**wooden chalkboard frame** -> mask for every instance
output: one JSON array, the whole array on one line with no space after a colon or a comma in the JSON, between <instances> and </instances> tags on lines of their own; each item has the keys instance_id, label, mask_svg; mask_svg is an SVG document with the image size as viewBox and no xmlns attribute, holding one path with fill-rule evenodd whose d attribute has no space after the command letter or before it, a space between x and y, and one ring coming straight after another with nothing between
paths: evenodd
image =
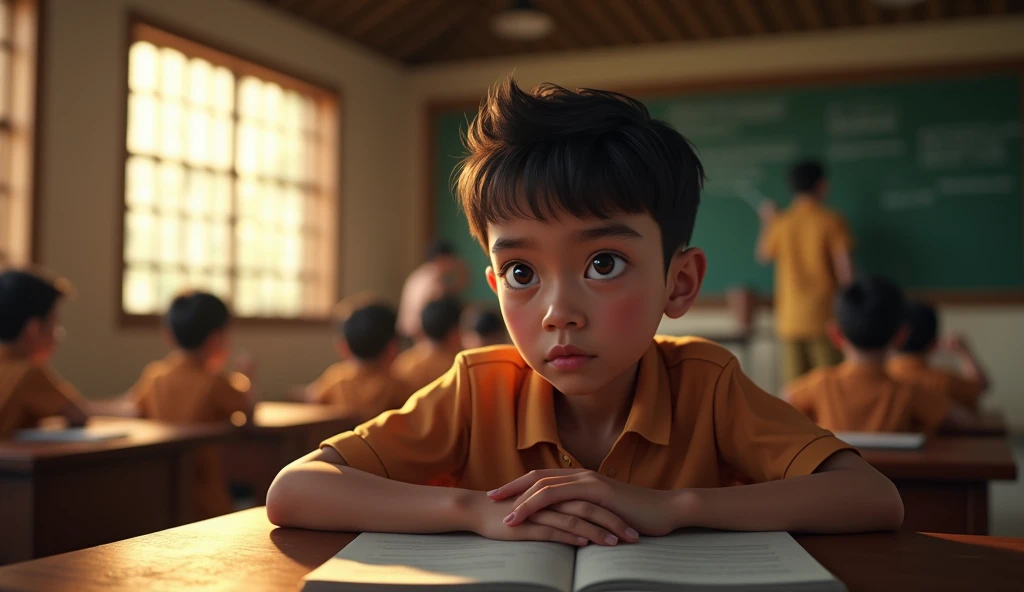
<instances>
[{"instance_id":1,"label":"wooden chalkboard frame","mask_svg":"<svg viewBox=\"0 0 1024 592\"><path fill-rule=\"evenodd\" d=\"M727 77L669 81L640 84L631 83L602 85L607 88L643 99L682 94L699 94L780 88L789 89L804 87L838 87L875 83L936 80L969 77L983 77L998 74L1016 75L1024 93L1024 59L970 61L942 64L903 65L885 68L872 68L784 73L775 75ZM437 181L435 166L435 143L438 115L457 109L467 110L477 108L482 100L480 95L464 96L427 100L423 110L425 135L422 164L426 172L422 192L424 207L422 236L425 242L431 240L435 226L434 211L434 190ZM910 290L911 296L944 305L1024 305L1024 287L1006 290ZM697 306L711 308L726 307L724 295L700 298ZM760 304L771 306L773 298L764 295ZM1024 136L1024 103L1021 107L1022 136ZM1024 231L1024 218L1021 222Z\"/></svg>"}]
</instances>

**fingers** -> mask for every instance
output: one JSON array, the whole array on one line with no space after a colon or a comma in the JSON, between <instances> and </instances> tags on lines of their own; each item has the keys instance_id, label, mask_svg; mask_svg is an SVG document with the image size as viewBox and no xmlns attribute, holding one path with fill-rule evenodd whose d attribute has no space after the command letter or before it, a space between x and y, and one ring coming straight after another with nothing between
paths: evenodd
<instances>
[{"instance_id":1,"label":"fingers","mask_svg":"<svg viewBox=\"0 0 1024 592\"><path fill-rule=\"evenodd\" d=\"M589 541L599 545L612 546L618 543L618 537L602 527L577 516L549 510L543 510L530 517L526 525L532 523L553 528L577 537L582 537Z\"/></svg>"},{"instance_id":2,"label":"fingers","mask_svg":"<svg viewBox=\"0 0 1024 592\"><path fill-rule=\"evenodd\" d=\"M568 483L546 486L517 506L506 518L504 522L509 526L516 526L534 514L555 504L568 501L579 500L600 504L600 494L596 495L597 484L593 484L586 481L576 480Z\"/></svg>"},{"instance_id":3,"label":"fingers","mask_svg":"<svg viewBox=\"0 0 1024 592\"><path fill-rule=\"evenodd\" d=\"M510 540L550 541L579 547L586 546L589 541L587 538L551 526L530 522L521 525L509 530Z\"/></svg>"},{"instance_id":4,"label":"fingers","mask_svg":"<svg viewBox=\"0 0 1024 592\"><path fill-rule=\"evenodd\" d=\"M639 534L622 519L618 515L607 509L590 502L576 500L553 505L551 509L559 513L577 517L587 522L603 528L624 542L636 542L639 538Z\"/></svg>"},{"instance_id":5,"label":"fingers","mask_svg":"<svg viewBox=\"0 0 1024 592\"><path fill-rule=\"evenodd\" d=\"M548 487L569 483L578 480L581 475L576 474L574 475L562 475L546 477L539 479L519 495L515 502L516 506L520 505L533 496Z\"/></svg>"},{"instance_id":6,"label":"fingers","mask_svg":"<svg viewBox=\"0 0 1024 592\"><path fill-rule=\"evenodd\" d=\"M582 469L546 469L532 471L518 478L503 486L491 491L487 495L492 499L499 500L523 493L531 487L538 481L545 478L572 474L586 471Z\"/></svg>"}]
</instances>

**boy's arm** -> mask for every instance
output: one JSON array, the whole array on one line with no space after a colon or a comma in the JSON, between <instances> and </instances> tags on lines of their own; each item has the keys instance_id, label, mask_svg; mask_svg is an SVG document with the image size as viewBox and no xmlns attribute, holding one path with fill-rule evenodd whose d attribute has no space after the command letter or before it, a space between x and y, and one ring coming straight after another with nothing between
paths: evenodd
<instances>
[{"instance_id":1,"label":"boy's arm","mask_svg":"<svg viewBox=\"0 0 1024 592\"><path fill-rule=\"evenodd\" d=\"M944 343L945 347L953 353L957 358L963 378L977 385L977 388L982 392L986 391L990 385L989 379L984 369L966 342L962 337L954 335L946 339Z\"/></svg>"},{"instance_id":2,"label":"boy's arm","mask_svg":"<svg viewBox=\"0 0 1024 592\"><path fill-rule=\"evenodd\" d=\"M274 480L267 494L267 517L278 526L353 532L440 533L458 531L471 531L492 539L554 541L572 545L583 545L589 541L608 545L608 538L613 532L625 540L636 540L636 534L627 532L628 527L621 519L598 507L580 502L564 505L518 528L510 528L503 523L511 505L492 502L484 493L461 489L410 484L391 480L349 467L335 449L325 447L290 463Z\"/></svg>"},{"instance_id":3,"label":"boy's arm","mask_svg":"<svg viewBox=\"0 0 1024 592\"><path fill-rule=\"evenodd\" d=\"M768 264L775 258L775 250L773 242L772 229L773 224L777 216L777 208L772 201L766 200L758 207L758 213L760 220L760 228L755 251L756 258L763 266Z\"/></svg>"}]
</instances>

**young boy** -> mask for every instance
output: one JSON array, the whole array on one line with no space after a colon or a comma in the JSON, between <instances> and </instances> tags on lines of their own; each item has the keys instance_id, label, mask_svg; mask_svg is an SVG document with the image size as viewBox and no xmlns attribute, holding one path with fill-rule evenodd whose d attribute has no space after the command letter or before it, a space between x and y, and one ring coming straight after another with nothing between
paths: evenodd
<instances>
[{"instance_id":1,"label":"young boy","mask_svg":"<svg viewBox=\"0 0 1024 592\"><path fill-rule=\"evenodd\" d=\"M463 312L462 345L464 349L474 349L487 346L508 344L508 334L500 314L489 308L469 309Z\"/></svg>"},{"instance_id":2,"label":"young boy","mask_svg":"<svg viewBox=\"0 0 1024 592\"><path fill-rule=\"evenodd\" d=\"M906 336L904 321L904 300L901 290L892 282L876 276L866 276L844 289L837 297L835 311L837 319L829 328L831 338L843 352L845 361L836 367L820 368L798 379L787 388L787 400L826 430L841 431L900 432L919 431L932 434L942 427L955 428L969 421L969 413L951 403L949 398L937 393L933 394L892 378L885 372L885 361L891 347L902 342Z\"/></svg>"},{"instance_id":3,"label":"young boy","mask_svg":"<svg viewBox=\"0 0 1024 592\"><path fill-rule=\"evenodd\" d=\"M388 410L400 408L413 392L409 386L392 376L391 366L398 352L396 329L396 312L387 304L367 298L350 304L342 313L339 323L339 334L335 340L335 347L343 360L331 366L314 382L305 389L308 402L331 405L345 410L346 415L362 423Z\"/></svg>"},{"instance_id":4,"label":"young boy","mask_svg":"<svg viewBox=\"0 0 1024 592\"><path fill-rule=\"evenodd\" d=\"M414 396L406 406L329 440L282 471L269 491L267 512L274 524L328 530L424 533L468 530L491 538L610 545L689 526L724 529L841 532L898 528L903 506L895 487L845 444L748 380L726 349L695 338L653 338L662 316L681 317L696 299L707 266L703 252L689 246L704 172L692 148L676 130L651 118L643 104L617 93L543 86L528 94L507 78L489 94L467 134L469 154L460 173L457 192L473 233L491 257L485 276L497 296L514 345L462 353L445 376ZM727 488L739 472L757 484Z\"/></svg>"},{"instance_id":5,"label":"young boy","mask_svg":"<svg viewBox=\"0 0 1024 592\"><path fill-rule=\"evenodd\" d=\"M227 306L215 295L203 292L187 292L173 299L165 320L166 329L176 349L163 359L149 364L128 394L137 416L174 424L188 424L231 420L235 424L245 423L251 418L255 402L251 381L253 370L251 363L239 364L238 372L228 375L223 372L231 352L227 331L230 317ZM210 447L200 451L196 463L194 502L197 518L208 518L232 511L233 505L224 475L221 454L217 448Z\"/></svg>"},{"instance_id":6,"label":"young boy","mask_svg":"<svg viewBox=\"0 0 1024 592\"><path fill-rule=\"evenodd\" d=\"M84 425L87 419L87 404L74 388L47 366L63 335L63 328L60 324L60 301L66 295L62 284L25 271L13 270L0 273L0 440L9 438L15 430L34 427L40 419L49 416L62 415L72 427Z\"/></svg>"},{"instance_id":7,"label":"young boy","mask_svg":"<svg viewBox=\"0 0 1024 592\"><path fill-rule=\"evenodd\" d=\"M397 356L392 367L394 376L416 390L429 384L444 374L452 365L456 356L462 349L459 322L463 307L456 296L444 296L427 304L422 313L422 322L423 338L410 348Z\"/></svg>"},{"instance_id":8,"label":"young boy","mask_svg":"<svg viewBox=\"0 0 1024 592\"><path fill-rule=\"evenodd\" d=\"M838 362L838 354L826 335L826 324L832 317L832 305L837 289L852 281L852 264L850 255L853 239L842 216L824 205L828 192L828 184L823 166L816 160L798 162L790 171L790 182L795 195L792 203L783 214L776 214L774 203L767 200L759 211L762 223L756 256L762 263L775 262L776 333L781 347L781 370L784 382L789 382L817 367L830 366Z\"/></svg>"},{"instance_id":9,"label":"young boy","mask_svg":"<svg viewBox=\"0 0 1024 592\"><path fill-rule=\"evenodd\" d=\"M988 378L976 357L961 336L952 336L940 342L938 338L938 317L933 306L923 302L914 302L907 307L906 320L909 332L906 340L887 364L887 370L892 377L900 381L915 385L931 393L937 393L973 411L977 411L979 399L989 386ZM958 358L961 371L959 375L942 369L929 367L928 357L940 348L948 351Z\"/></svg>"}]
</instances>

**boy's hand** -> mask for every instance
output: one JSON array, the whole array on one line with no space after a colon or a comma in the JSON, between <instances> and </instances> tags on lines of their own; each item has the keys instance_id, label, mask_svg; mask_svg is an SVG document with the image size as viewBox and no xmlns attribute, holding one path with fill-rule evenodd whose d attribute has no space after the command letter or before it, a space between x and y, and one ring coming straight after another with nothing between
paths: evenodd
<instances>
[{"instance_id":1,"label":"boy's hand","mask_svg":"<svg viewBox=\"0 0 1024 592\"><path fill-rule=\"evenodd\" d=\"M500 488L488 493L492 500L499 501L518 496L513 505L508 524L512 526L519 525L547 509L556 507L566 502L578 501L589 502L612 512L638 531L641 535L662 536L679 527L667 518L674 514L669 506L672 501L672 492L638 487L622 483L589 470L577 469L553 469L533 471Z\"/></svg>"},{"instance_id":2,"label":"boy's hand","mask_svg":"<svg viewBox=\"0 0 1024 592\"><path fill-rule=\"evenodd\" d=\"M622 520L606 509L584 501L574 501L557 504L535 513L527 519L513 526L503 522L515 507L514 500L493 501L480 494L475 495L471 512L473 516L473 531L484 537L497 540L524 540L557 542L575 546L584 546L591 543L606 546L617 544L621 540L625 542L635 542L637 538L632 530Z\"/></svg>"},{"instance_id":3,"label":"boy's hand","mask_svg":"<svg viewBox=\"0 0 1024 592\"><path fill-rule=\"evenodd\" d=\"M967 348L966 341L960 334L952 334L943 338L940 344L943 349L952 352L964 352Z\"/></svg>"},{"instance_id":4,"label":"boy's hand","mask_svg":"<svg viewBox=\"0 0 1024 592\"><path fill-rule=\"evenodd\" d=\"M764 199L758 206L758 216L763 223L769 223L775 218L778 212L778 208L774 201Z\"/></svg>"}]
</instances>

